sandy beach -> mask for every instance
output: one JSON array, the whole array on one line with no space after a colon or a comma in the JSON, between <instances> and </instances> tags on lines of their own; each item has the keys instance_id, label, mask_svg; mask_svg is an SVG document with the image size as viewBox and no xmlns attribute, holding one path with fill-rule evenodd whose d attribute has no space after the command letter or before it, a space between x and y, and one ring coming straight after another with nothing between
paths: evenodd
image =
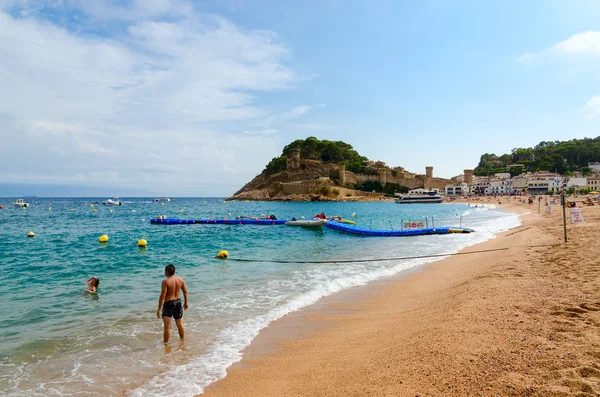
<instances>
[{"instance_id":1,"label":"sandy beach","mask_svg":"<svg viewBox=\"0 0 600 397\"><path fill-rule=\"evenodd\" d=\"M427 266L418 271L333 296L314 306L287 316L262 331L245 353L242 361L229 369L227 377L209 387L202 396L556 396L599 396L600 389L600 247L597 243L600 206L584 207L585 224L568 225L569 241L564 244L561 207L555 206L551 215L537 214L537 203L531 206L502 198L502 207L509 211L524 213L521 226L498 235L496 239L468 248L463 252L488 250L492 251L450 257Z\"/></svg>"}]
</instances>

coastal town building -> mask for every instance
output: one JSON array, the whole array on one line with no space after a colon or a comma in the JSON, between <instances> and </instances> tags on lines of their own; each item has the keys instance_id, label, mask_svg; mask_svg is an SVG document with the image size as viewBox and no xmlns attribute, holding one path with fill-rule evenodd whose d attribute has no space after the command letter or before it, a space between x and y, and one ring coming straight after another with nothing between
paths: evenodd
<instances>
[{"instance_id":1,"label":"coastal town building","mask_svg":"<svg viewBox=\"0 0 600 397\"><path fill-rule=\"evenodd\" d=\"M572 177L567 181L566 186L567 189L571 189L573 188L577 190L583 189L587 188L587 178L583 177Z\"/></svg>"},{"instance_id":2,"label":"coastal town building","mask_svg":"<svg viewBox=\"0 0 600 397\"><path fill-rule=\"evenodd\" d=\"M499 180L494 180L489 183L489 190L491 194L502 194L500 195L509 194L513 194L513 181L509 179L501 179ZM509 175L510 178L510 174Z\"/></svg>"},{"instance_id":3,"label":"coastal town building","mask_svg":"<svg viewBox=\"0 0 600 397\"><path fill-rule=\"evenodd\" d=\"M599 172L600 172L600 162L589 162L588 165L588 169L589 167L592 171Z\"/></svg>"},{"instance_id":4,"label":"coastal town building","mask_svg":"<svg viewBox=\"0 0 600 397\"><path fill-rule=\"evenodd\" d=\"M446 195L449 196L461 196L468 195L469 193L469 185L464 182L460 182L462 183L450 184L446 185L445 190Z\"/></svg>"},{"instance_id":5,"label":"coastal town building","mask_svg":"<svg viewBox=\"0 0 600 397\"><path fill-rule=\"evenodd\" d=\"M599 191L600 187L600 176L592 176L587 178L586 179L586 188L592 191Z\"/></svg>"}]
</instances>

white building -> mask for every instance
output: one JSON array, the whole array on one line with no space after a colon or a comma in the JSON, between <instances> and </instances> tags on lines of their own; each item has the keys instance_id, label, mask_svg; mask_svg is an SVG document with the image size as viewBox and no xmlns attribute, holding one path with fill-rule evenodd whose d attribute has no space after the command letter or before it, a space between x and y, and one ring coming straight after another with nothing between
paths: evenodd
<instances>
[{"instance_id":1,"label":"white building","mask_svg":"<svg viewBox=\"0 0 600 397\"><path fill-rule=\"evenodd\" d=\"M461 196L468 195L469 193L469 186L467 183L463 182L462 183L452 184L446 185L445 190L447 196Z\"/></svg>"},{"instance_id":2,"label":"white building","mask_svg":"<svg viewBox=\"0 0 600 397\"><path fill-rule=\"evenodd\" d=\"M513 194L513 180L507 179L509 180L494 180L489 183L489 194L497 194L501 195L508 194Z\"/></svg>"},{"instance_id":3,"label":"white building","mask_svg":"<svg viewBox=\"0 0 600 397\"><path fill-rule=\"evenodd\" d=\"M479 181L472 183L470 187L470 193L473 194L478 195L482 195L489 194L490 190L490 182L486 180L479 180Z\"/></svg>"},{"instance_id":4,"label":"white building","mask_svg":"<svg viewBox=\"0 0 600 397\"><path fill-rule=\"evenodd\" d=\"M569 189L573 189L571 188L578 190L587 188L587 178L583 177L572 177L570 178L569 178L566 184L566 188Z\"/></svg>"},{"instance_id":5,"label":"white building","mask_svg":"<svg viewBox=\"0 0 600 397\"><path fill-rule=\"evenodd\" d=\"M589 163L588 164L588 168L589 168L594 171L600 171L600 162L591 162Z\"/></svg>"}]
</instances>

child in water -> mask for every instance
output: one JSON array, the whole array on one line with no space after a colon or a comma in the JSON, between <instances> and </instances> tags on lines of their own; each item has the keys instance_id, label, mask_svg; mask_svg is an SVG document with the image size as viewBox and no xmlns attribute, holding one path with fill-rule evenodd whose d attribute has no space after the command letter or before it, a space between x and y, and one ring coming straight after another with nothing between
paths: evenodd
<instances>
[{"instance_id":1,"label":"child in water","mask_svg":"<svg viewBox=\"0 0 600 397\"><path fill-rule=\"evenodd\" d=\"M99 285L99 278L94 276L92 277L90 277L86 282L88 286L84 291L85 292L93 293L97 293L97 289Z\"/></svg>"}]
</instances>

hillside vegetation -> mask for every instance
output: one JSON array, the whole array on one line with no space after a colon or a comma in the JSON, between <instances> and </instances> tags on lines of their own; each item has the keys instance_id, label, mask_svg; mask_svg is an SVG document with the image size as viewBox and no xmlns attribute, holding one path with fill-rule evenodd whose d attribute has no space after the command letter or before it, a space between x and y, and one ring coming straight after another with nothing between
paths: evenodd
<instances>
[{"instance_id":1,"label":"hillside vegetation","mask_svg":"<svg viewBox=\"0 0 600 397\"><path fill-rule=\"evenodd\" d=\"M368 158L360 155L351 145L341 141L318 140L316 137L310 137L304 140L300 139L293 142L284 147L282 155L274 158L269 162L264 171L268 174L273 174L286 169L287 156L291 154L292 150L300 147L301 157L305 159L320 160L325 163L344 164L347 170L357 173L371 173L365 166Z\"/></svg>"},{"instance_id":2,"label":"hillside vegetation","mask_svg":"<svg viewBox=\"0 0 600 397\"><path fill-rule=\"evenodd\" d=\"M591 172L587 163L600 161L600 137L594 138L575 139L568 141L544 141L532 148L518 148L512 149L511 153L498 156L492 153L486 153L481 156L478 166L474 169L474 174L478 176L485 176L497 173L504 173L508 172L512 175L518 175L522 172L548 171L566 175L581 171L585 175Z\"/></svg>"}]
</instances>

